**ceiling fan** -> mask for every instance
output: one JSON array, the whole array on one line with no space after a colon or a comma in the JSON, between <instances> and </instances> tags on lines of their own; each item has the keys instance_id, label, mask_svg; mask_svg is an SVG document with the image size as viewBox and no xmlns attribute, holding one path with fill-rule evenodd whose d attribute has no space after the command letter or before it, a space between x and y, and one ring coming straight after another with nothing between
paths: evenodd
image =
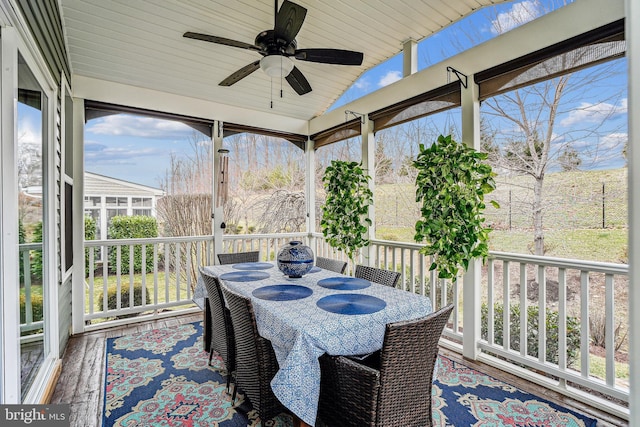
<instances>
[{"instance_id":1,"label":"ceiling fan","mask_svg":"<svg viewBox=\"0 0 640 427\"><path fill-rule=\"evenodd\" d=\"M361 65L363 60L363 53L347 50L322 48L298 49L295 38L302 26L307 12L305 8L288 0L284 0L278 11L278 0L274 0L274 10L275 20L274 29L264 30L258 34L253 45L243 42L216 36L192 32L184 32L184 37L255 51L264 57L253 62L236 71L219 83L220 86L231 86L260 68L271 77L285 77L290 86L300 95L311 92L312 88L302 73L293 63L289 57L304 61L329 64L348 65Z\"/></svg>"}]
</instances>

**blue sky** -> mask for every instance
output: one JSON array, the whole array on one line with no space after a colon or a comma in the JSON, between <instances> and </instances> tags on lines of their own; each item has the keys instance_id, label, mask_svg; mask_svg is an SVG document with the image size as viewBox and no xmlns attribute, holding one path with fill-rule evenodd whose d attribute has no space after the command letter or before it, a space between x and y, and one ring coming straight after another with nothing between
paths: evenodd
<instances>
[{"instance_id":1,"label":"blue sky","mask_svg":"<svg viewBox=\"0 0 640 427\"><path fill-rule=\"evenodd\" d=\"M91 120L87 124L85 130L85 167L87 171L156 187L164 175L172 153L179 156L190 150L189 142L195 138L193 129L180 123L128 115L114 115ZM441 32L419 43L418 52L418 68L423 69L521 24L531 20L554 8L562 0L524 0L482 9L464 21L450 26ZM558 128L568 128L609 117L610 132L601 138L602 146L613 147L605 153L609 159L600 163L598 167L618 167L623 164L620 154L621 141L626 141L626 99L602 99L602 95L608 88L595 86L576 99L574 110L560 117ZM331 108L335 108L400 79L402 74L402 57L398 55L363 74ZM34 129L28 116L23 114L19 124L22 140L37 140L38 131ZM586 150L594 144L575 132L571 136L576 147ZM626 87L626 78L622 72L617 85ZM602 152L599 160L603 160Z\"/></svg>"}]
</instances>

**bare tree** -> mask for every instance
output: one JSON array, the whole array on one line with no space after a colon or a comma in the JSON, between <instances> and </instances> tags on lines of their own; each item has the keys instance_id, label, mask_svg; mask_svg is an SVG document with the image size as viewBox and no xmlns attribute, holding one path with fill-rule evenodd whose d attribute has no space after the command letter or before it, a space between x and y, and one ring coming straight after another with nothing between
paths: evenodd
<instances>
[{"instance_id":1,"label":"bare tree","mask_svg":"<svg viewBox=\"0 0 640 427\"><path fill-rule=\"evenodd\" d=\"M536 66L539 75L556 76L539 82L484 100L482 106L483 149L489 153L489 160L496 171L507 173L530 176L532 180L531 216L534 233L533 245L535 254L541 255L545 253L544 236L544 217L543 204L545 175L550 172L575 169L580 166L588 167L620 156L620 150L627 139L623 122L612 120L622 112L626 111L626 102L621 85L615 86L616 76L622 72L620 61L610 61L582 69L594 53L587 48L562 55ZM499 34L543 14L540 2L530 0L514 5L509 12L495 15L492 20L494 33ZM557 76L558 65L567 70L580 70Z\"/></svg>"}]
</instances>

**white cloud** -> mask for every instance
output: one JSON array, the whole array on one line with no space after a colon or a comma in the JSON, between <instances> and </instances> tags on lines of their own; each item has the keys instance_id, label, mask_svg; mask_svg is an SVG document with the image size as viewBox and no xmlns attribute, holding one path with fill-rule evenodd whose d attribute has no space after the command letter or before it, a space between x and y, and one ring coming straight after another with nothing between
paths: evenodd
<instances>
[{"instance_id":1,"label":"white cloud","mask_svg":"<svg viewBox=\"0 0 640 427\"><path fill-rule=\"evenodd\" d=\"M584 102L574 109L564 118L560 122L560 126L571 126L578 123L596 123L601 121L608 117L618 114L623 114L627 112L627 99L623 99L619 105L615 105L608 103L597 103L593 104Z\"/></svg>"},{"instance_id":2,"label":"white cloud","mask_svg":"<svg viewBox=\"0 0 640 427\"><path fill-rule=\"evenodd\" d=\"M371 85L370 84L369 80L365 77L358 79L353 85L354 88L360 90L364 91L368 91Z\"/></svg>"},{"instance_id":3,"label":"white cloud","mask_svg":"<svg viewBox=\"0 0 640 427\"><path fill-rule=\"evenodd\" d=\"M606 149L611 149L618 148L628 141L628 134L624 132L620 132L618 133L612 133L601 138L600 141L601 146Z\"/></svg>"},{"instance_id":4,"label":"white cloud","mask_svg":"<svg viewBox=\"0 0 640 427\"><path fill-rule=\"evenodd\" d=\"M515 4L506 12L500 13L491 23L491 32L495 34L501 34L511 30L523 24L535 19L541 15L540 6L537 0L526 0Z\"/></svg>"},{"instance_id":5,"label":"white cloud","mask_svg":"<svg viewBox=\"0 0 640 427\"><path fill-rule=\"evenodd\" d=\"M134 149L126 147L111 147L101 143L89 141L85 143L85 161L89 164L93 163L103 165L107 164L116 165L136 165L136 159L157 156L168 156L168 153L149 147L145 147Z\"/></svg>"},{"instance_id":6,"label":"white cloud","mask_svg":"<svg viewBox=\"0 0 640 427\"><path fill-rule=\"evenodd\" d=\"M95 134L121 136L133 136L147 138L161 138L165 139L174 138L183 138L191 134L193 131L190 127L180 122L160 119L122 114L107 116L97 120L94 123L90 122L87 131Z\"/></svg>"},{"instance_id":7,"label":"white cloud","mask_svg":"<svg viewBox=\"0 0 640 427\"><path fill-rule=\"evenodd\" d=\"M24 118L19 121L18 126L18 142L21 144L28 145L41 146L42 142L42 136L41 129L36 129L31 120L27 118Z\"/></svg>"},{"instance_id":8,"label":"white cloud","mask_svg":"<svg viewBox=\"0 0 640 427\"><path fill-rule=\"evenodd\" d=\"M378 83L379 86L382 87L386 86L402 79L402 75L400 71L397 71L393 70L395 71L390 71L381 77Z\"/></svg>"}]
</instances>

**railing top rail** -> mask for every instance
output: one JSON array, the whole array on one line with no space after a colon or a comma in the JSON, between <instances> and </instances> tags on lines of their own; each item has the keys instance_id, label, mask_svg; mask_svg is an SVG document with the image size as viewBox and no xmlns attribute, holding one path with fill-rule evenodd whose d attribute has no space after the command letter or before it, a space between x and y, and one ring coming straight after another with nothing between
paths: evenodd
<instances>
[{"instance_id":1,"label":"railing top rail","mask_svg":"<svg viewBox=\"0 0 640 427\"><path fill-rule=\"evenodd\" d=\"M19 244L19 250L21 251L34 250L42 249L42 242L34 242L30 243L23 243Z\"/></svg>"},{"instance_id":2,"label":"railing top rail","mask_svg":"<svg viewBox=\"0 0 640 427\"><path fill-rule=\"evenodd\" d=\"M498 252L491 251L489 254L489 259L505 261L514 261L524 263L542 265L554 267L584 270L595 272L624 275L628 274L629 269L627 264L621 264L589 261L583 260L532 255Z\"/></svg>"},{"instance_id":3,"label":"railing top rail","mask_svg":"<svg viewBox=\"0 0 640 427\"><path fill-rule=\"evenodd\" d=\"M242 240L253 239L251 240L260 239L298 237L303 237L308 236L309 233L305 232L297 232L295 233L287 233L265 234L242 234L224 235L223 238L225 240Z\"/></svg>"},{"instance_id":4,"label":"railing top rail","mask_svg":"<svg viewBox=\"0 0 640 427\"><path fill-rule=\"evenodd\" d=\"M146 238L118 239L94 240L85 240L84 243L85 247L113 246L141 244L158 244L165 243L188 242L212 241L214 236L180 236L178 237L168 237Z\"/></svg>"}]
</instances>

